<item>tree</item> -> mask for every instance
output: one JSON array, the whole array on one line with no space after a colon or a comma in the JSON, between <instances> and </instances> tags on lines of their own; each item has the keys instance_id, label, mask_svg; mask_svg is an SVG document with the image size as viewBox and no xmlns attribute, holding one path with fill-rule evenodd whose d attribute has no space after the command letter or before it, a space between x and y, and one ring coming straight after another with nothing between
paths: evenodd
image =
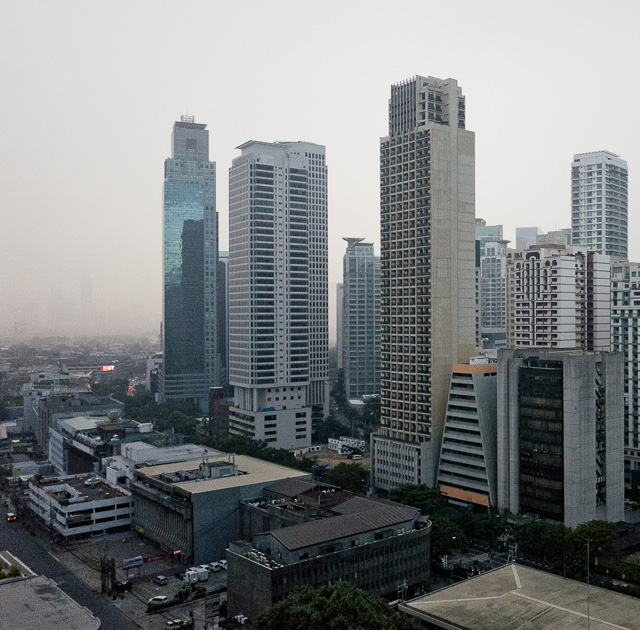
<instances>
[{"instance_id":1,"label":"tree","mask_svg":"<svg viewBox=\"0 0 640 630\"><path fill-rule=\"evenodd\" d=\"M283 601L275 605L258 618L258 630L418 630L421 626L417 620L403 616L397 616L384 600L372 597L348 582L340 582L332 586L317 588L303 587L296 590Z\"/></svg>"},{"instance_id":2,"label":"tree","mask_svg":"<svg viewBox=\"0 0 640 630\"><path fill-rule=\"evenodd\" d=\"M329 438L339 438L345 433L345 426L337 420L334 414L330 414L327 418L316 426L314 429L313 443L327 443Z\"/></svg>"},{"instance_id":3,"label":"tree","mask_svg":"<svg viewBox=\"0 0 640 630\"><path fill-rule=\"evenodd\" d=\"M349 464L343 462L328 470L326 474L326 481L331 484L338 486L346 490L356 493L361 493L366 489L369 479L369 471L365 469L359 464Z\"/></svg>"},{"instance_id":4,"label":"tree","mask_svg":"<svg viewBox=\"0 0 640 630\"><path fill-rule=\"evenodd\" d=\"M343 370L338 370L338 377L336 383L331 391L331 396L335 402L338 408L342 410L347 407L347 402L346 391L344 383L344 375Z\"/></svg>"}]
</instances>

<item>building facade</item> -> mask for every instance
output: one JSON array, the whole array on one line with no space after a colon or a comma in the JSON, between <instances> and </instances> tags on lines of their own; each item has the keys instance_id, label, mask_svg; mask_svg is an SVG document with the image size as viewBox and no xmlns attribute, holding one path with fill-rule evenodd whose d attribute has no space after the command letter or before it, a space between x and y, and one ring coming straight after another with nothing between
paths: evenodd
<instances>
[{"instance_id":1,"label":"building facade","mask_svg":"<svg viewBox=\"0 0 640 630\"><path fill-rule=\"evenodd\" d=\"M355 399L367 394L380 394L380 258L375 256L372 244L363 242L362 238L345 238L348 244L343 260L342 339L342 365L344 372L344 382L347 399Z\"/></svg>"},{"instance_id":2,"label":"building facade","mask_svg":"<svg viewBox=\"0 0 640 630\"><path fill-rule=\"evenodd\" d=\"M402 483L426 483L433 486L435 482L452 365L467 362L474 353L476 344L475 265L475 141L473 132L465 130L465 100L455 80L418 77L392 86L389 107L389 135L381 139L381 425L379 433L372 437L372 484L386 490Z\"/></svg>"},{"instance_id":3,"label":"building facade","mask_svg":"<svg viewBox=\"0 0 640 630\"><path fill-rule=\"evenodd\" d=\"M497 386L497 363L474 363L453 365L438 473L438 483L441 493L453 501L471 505L478 505L488 508L496 505L496 434L497 412L496 404Z\"/></svg>"},{"instance_id":4,"label":"building facade","mask_svg":"<svg viewBox=\"0 0 640 630\"><path fill-rule=\"evenodd\" d=\"M152 540L167 552L180 551L182 559L187 563L196 564L217 560L224 556L225 550L230 542L237 539L240 526L239 519L239 502L259 495L264 488L281 479L296 478L306 479L311 476L302 472L248 457L227 455L206 457L174 463L139 468L134 471L134 480L129 483L134 503L134 524L137 531Z\"/></svg>"},{"instance_id":5,"label":"building facade","mask_svg":"<svg viewBox=\"0 0 640 630\"><path fill-rule=\"evenodd\" d=\"M207 410L209 386L221 385L221 359L218 344L219 333L217 321L218 218L216 208L216 164L209 160L209 134L205 124L195 123L193 117L183 116L180 122L174 122L171 157L165 160L163 199L163 325L162 346L163 360L159 381L159 396L162 401L175 398L193 399L203 410Z\"/></svg>"},{"instance_id":6,"label":"building facade","mask_svg":"<svg viewBox=\"0 0 640 630\"><path fill-rule=\"evenodd\" d=\"M613 257L628 259L628 169L626 161L607 150L573 155L571 184L572 198L572 243Z\"/></svg>"},{"instance_id":7,"label":"building facade","mask_svg":"<svg viewBox=\"0 0 640 630\"><path fill-rule=\"evenodd\" d=\"M509 347L579 348L591 351L608 351L610 347L610 260L608 256L594 252L582 253L561 245L539 245L526 250L508 250L507 341Z\"/></svg>"},{"instance_id":8,"label":"building facade","mask_svg":"<svg viewBox=\"0 0 640 630\"><path fill-rule=\"evenodd\" d=\"M233 542L227 551L228 569L228 605L230 615L245 613L252 619L286 597L297 587L329 585L339 581L347 581L375 596L394 594L401 590L405 595L421 591L429 580L431 522L416 509L389 502L382 503L359 497L325 509L324 517L297 524L293 524L254 535L252 542Z\"/></svg>"},{"instance_id":9,"label":"building facade","mask_svg":"<svg viewBox=\"0 0 640 630\"><path fill-rule=\"evenodd\" d=\"M596 519L616 522L624 519L624 498L623 363L621 354L608 352L587 352L580 350L547 350L531 348L498 350L497 495L499 509L531 514L560 521L573 528L584 522Z\"/></svg>"},{"instance_id":10,"label":"building facade","mask_svg":"<svg viewBox=\"0 0 640 630\"><path fill-rule=\"evenodd\" d=\"M640 340L640 263L626 262L613 262L612 267L611 298L611 350L619 352L623 355L625 365L624 372L625 456L625 482L630 489L640 489L640 354L639 346Z\"/></svg>"},{"instance_id":11,"label":"building facade","mask_svg":"<svg viewBox=\"0 0 640 630\"><path fill-rule=\"evenodd\" d=\"M29 504L32 511L48 525L54 528L58 533L66 538L88 536L130 528L132 522L133 502L130 491L115 486L95 476L84 475L42 479L36 483L29 481Z\"/></svg>"},{"instance_id":12,"label":"building facade","mask_svg":"<svg viewBox=\"0 0 640 630\"><path fill-rule=\"evenodd\" d=\"M324 146L304 142L270 143L250 141L240 146L242 155L235 159L230 170L229 349L230 382L234 387L234 405L230 411L230 432L265 441L277 448L296 448L310 445L313 419L323 419L328 413L328 287L327 264L327 170Z\"/></svg>"},{"instance_id":13,"label":"building facade","mask_svg":"<svg viewBox=\"0 0 640 630\"><path fill-rule=\"evenodd\" d=\"M490 226L476 224L475 232L476 241L479 245L480 268L479 289L479 299L482 345L488 347L506 347L506 252L508 241L503 239L502 225Z\"/></svg>"}]
</instances>

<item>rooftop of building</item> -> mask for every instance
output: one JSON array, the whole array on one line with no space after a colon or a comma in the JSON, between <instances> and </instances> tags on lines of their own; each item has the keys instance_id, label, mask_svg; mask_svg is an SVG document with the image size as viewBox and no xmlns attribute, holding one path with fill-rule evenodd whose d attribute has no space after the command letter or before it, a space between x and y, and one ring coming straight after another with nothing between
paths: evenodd
<instances>
[{"instance_id":1,"label":"rooftop of building","mask_svg":"<svg viewBox=\"0 0 640 630\"><path fill-rule=\"evenodd\" d=\"M587 627L587 614L589 627L593 630L603 630L614 628L621 630L637 630L640 617L640 600L597 587L591 586L534 569L513 564L420 597L400 605L400 610L424 620L438 628L456 628L460 630L512 630L516 621L518 630L577 630Z\"/></svg>"},{"instance_id":2,"label":"rooftop of building","mask_svg":"<svg viewBox=\"0 0 640 630\"><path fill-rule=\"evenodd\" d=\"M84 474L80 475L43 478L37 485L41 488L50 496L59 502L72 499L75 497L83 497L82 501L77 500L72 502L77 502L96 501L120 497L129 496L128 492L106 483L103 479L92 474ZM56 490L63 485L72 489L72 493Z\"/></svg>"},{"instance_id":3,"label":"rooftop of building","mask_svg":"<svg viewBox=\"0 0 640 630\"><path fill-rule=\"evenodd\" d=\"M268 482L274 482L280 479L296 477L309 478L308 473L243 455L234 455L235 463L240 473L235 476L223 477L215 479L206 479L195 481L178 482L171 484L193 494ZM139 468L136 472L139 476L158 479L161 475L186 471L198 471L202 462L200 458L187 461ZM217 459L226 462L230 461L230 454L219 457L209 457L207 462L211 463Z\"/></svg>"},{"instance_id":4,"label":"rooftop of building","mask_svg":"<svg viewBox=\"0 0 640 630\"><path fill-rule=\"evenodd\" d=\"M43 576L37 576L26 579L21 579L4 582L0 584L0 598L2 602L2 626L14 630L33 630L33 628L63 628L67 630L98 630L101 626L101 621L86 608L81 606L58 587L55 582Z\"/></svg>"},{"instance_id":5,"label":"rooftop of building","mask_svg":"<svg viewBox=\"0 0 640 630\"><path fill-rule=\"evenodd\" d=\"M355 497L331 508L337 515L279 529L269 533L289 550L295 550L339 539L392 526L404 522L414 520L421 514L419 509L395 503L378 501L361 497Z\"/></svg>"}]
</instances>

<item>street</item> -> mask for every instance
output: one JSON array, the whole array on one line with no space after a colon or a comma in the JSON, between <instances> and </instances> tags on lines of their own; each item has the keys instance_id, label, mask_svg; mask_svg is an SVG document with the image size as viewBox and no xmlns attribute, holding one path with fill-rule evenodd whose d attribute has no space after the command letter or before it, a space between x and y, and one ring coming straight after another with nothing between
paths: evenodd
<instances>
[{"instance_id":1,"label":"street","mask_svg":"<svg viewBox=\"0 0 640 630\"><path fill-rule=\"evenodd\" d=\"M49 549L49 540L37 529L37 536L31 536L21 520L14 522L8 522L6 515L7 511L3 504L0 504L0 548L11 552L34 570L37 574L41 574L55 581L61 589L81 605L86 607L101 620L103 630L135 630L140 627L131 621L102 595L92 590L71 572L55 559L55 550L50 554Z\"/></svg>"}]
</instances>

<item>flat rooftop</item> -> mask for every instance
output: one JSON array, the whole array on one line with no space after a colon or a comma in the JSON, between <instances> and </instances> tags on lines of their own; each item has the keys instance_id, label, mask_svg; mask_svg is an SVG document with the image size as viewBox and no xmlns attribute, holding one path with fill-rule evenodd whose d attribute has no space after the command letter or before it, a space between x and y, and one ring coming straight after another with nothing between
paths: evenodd
<instances>
[{"instance_id":1,"label":"flat rooftop","mask_svg":"<svg viewBox=\"0 0 640 630\"><path fill-rule=\"evenodd\" d=\"M438 628L455 628L461 630L521 630L581 630L587 627L587 611L589 629L594 630L638 630L640 626L640 600L604 589L519 565L512 564L399 605L401 611L424 620Z\"/></svg>"},{"instance_id":2,"label":"flat rooftop","mask_svg":"<svg viewBox=\"0 0 640 630\"><path fill-rule=\"evenodd\" d=\"M62 485L67 485L75 490L81 495L87 497L87 501L95 501L118 497L128 496L127 493L106 483L100 478L100 483L96 483L91 485L85 485L85 480L99 478L93 474L83 474L82 476L72 477L48 478L43 479L40 484L41 488L49 495L51 491L47 488Z\"/></svg>"},{"instance_id":3,"label":"flat rooftop","mask_svg":"<svg viewBox=\"0 0 640 630\"><path fill-rule=\"evenodd\" d=\"M66 630L99 630L102 622L86 608L81 606L60 589L53 581L43 576L39 576L0 584L0 599L2 603L2 614L0 618L0 629L23 630L32 630L36 628L58 628Z\"/></svg>"},{"instance_id":4,"label":"flat rooftop","mask_svg":"<svg viewBox=\"0 0 640 630\"><path fill-rule=\"evenodd\" d=\"M273 482L286 478L309 477L310 473L305 472L242 455L235 455L235 463L238 467L240 474L236 476L224 477L216 479L208 479L196 481L179 482L171 484L193 494L268 482ZM158 478L161 474L181 471L198 470L203 459L199 458L193 460L139 468L136 472L147 477ZM229 461L228 454L221 457L207 457L208 462L220 461L225 463Z\"/></svg>"}]
</instances>

